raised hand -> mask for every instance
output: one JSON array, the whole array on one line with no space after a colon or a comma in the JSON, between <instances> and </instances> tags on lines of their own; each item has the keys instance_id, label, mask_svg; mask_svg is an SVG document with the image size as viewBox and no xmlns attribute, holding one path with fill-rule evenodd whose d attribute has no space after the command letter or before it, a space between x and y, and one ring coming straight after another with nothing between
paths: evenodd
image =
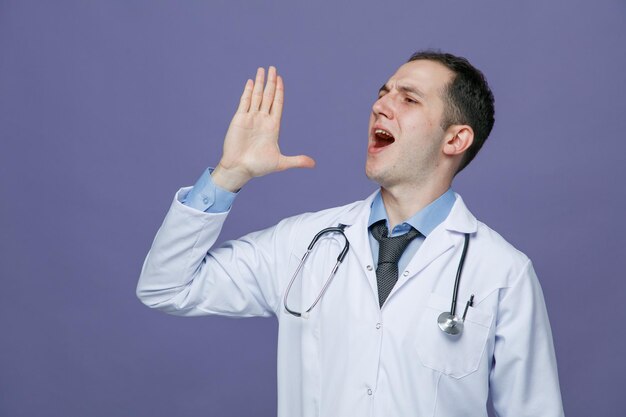
<instances>
[{"instance_id":1,"label":"raised hand","mask_svg":"<svg viewBox=\"0 0 626 417\"><path fill-rule=\"evenodd\" d=\"M284 100L284 87L282 77L277 76L276 68L271 66L268 71L267 83L264 89L265 73L263 67L257 70L255 81L247 80L238 108L231 122L225 138L222 158L212 174L213 183L225 189L235 191L239 189L252 178L291 168L312 168L315 164L313 159L305 155L293 156L282 155L278 145L279 132Z\"/></svg>"}]
</instances>

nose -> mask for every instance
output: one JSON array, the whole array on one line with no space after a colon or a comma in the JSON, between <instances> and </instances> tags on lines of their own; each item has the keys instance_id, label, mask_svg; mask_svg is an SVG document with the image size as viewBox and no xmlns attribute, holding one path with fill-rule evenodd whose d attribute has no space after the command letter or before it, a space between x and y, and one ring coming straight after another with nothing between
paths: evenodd
<instances>
[{"instance_id":1,"label":"nose","mask_svg":"<svg viewBox=\"0 0 626 417\"><path fill-rule=\"evenodd\" d=\"M372 106L373 113L377 116L383 116L389 119L393 119L393 114L394 116L392 101L391 99L392 93L390 92L376 100Z\"/></svg>"}]
</instances>

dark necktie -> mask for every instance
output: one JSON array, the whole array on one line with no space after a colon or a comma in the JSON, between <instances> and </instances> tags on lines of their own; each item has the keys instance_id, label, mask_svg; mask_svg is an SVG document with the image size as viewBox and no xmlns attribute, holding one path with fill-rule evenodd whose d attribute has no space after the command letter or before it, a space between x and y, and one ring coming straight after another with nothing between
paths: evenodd
<instances>
[{"instance_id":1,"label":"dark necktie","mask_svg":"<svg viewBox=\"0 0 626 417\"><path fill-rule=\"evenodd\" d=\"M371 227L372 236L379 242L379 248L378 263L376 271L379 299L381 308L398 279L398 261L408 245L413 239L422 234L412 227L409 232L402 235L393 237L388 237L388 232L385 219L375 223Z\"/></svg>"}]
</instances>

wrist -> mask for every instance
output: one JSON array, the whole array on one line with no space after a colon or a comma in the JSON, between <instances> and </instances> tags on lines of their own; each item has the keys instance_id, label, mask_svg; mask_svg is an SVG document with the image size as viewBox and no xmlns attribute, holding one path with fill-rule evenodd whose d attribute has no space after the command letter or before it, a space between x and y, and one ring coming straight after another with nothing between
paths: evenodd
<instances>
[{"instance_id":1,"label":"wrist","mask_svg":"<svg viewBox=\"0 0 626 417\"><path fill-rule=\"evenodd\" d=\"M234 169L225 168L220 162L211 174L211 179L215 185L225 190L235 193L241 189L251 178L250 176Z\"/></svg>"}]
</instances>

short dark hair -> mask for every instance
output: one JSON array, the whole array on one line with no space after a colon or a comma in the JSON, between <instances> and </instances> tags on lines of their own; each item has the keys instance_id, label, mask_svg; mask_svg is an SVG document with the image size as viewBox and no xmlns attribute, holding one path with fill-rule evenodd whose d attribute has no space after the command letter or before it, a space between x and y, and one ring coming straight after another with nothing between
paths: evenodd
<instances>
[{"instance_id":1,"label":"short dark hair","mask_svg":"<svg viewBox=\"0 0 626 417\"><path fill-rule=\"evenodd\" d=\"M495 119L494 97L483 73L476 68L465 58L435 50L425 50L414 53L407 62L419 60L427 60L437 62L445 66L455 74L453 78L442 93L445 106L444 114L440 125L444 130L454 124L466 124L472 127L474 134L474 140L471 146L466 150L456 174L466 167L474 158L483 145L492 130Z\"/></svg>"}]
</instances>

